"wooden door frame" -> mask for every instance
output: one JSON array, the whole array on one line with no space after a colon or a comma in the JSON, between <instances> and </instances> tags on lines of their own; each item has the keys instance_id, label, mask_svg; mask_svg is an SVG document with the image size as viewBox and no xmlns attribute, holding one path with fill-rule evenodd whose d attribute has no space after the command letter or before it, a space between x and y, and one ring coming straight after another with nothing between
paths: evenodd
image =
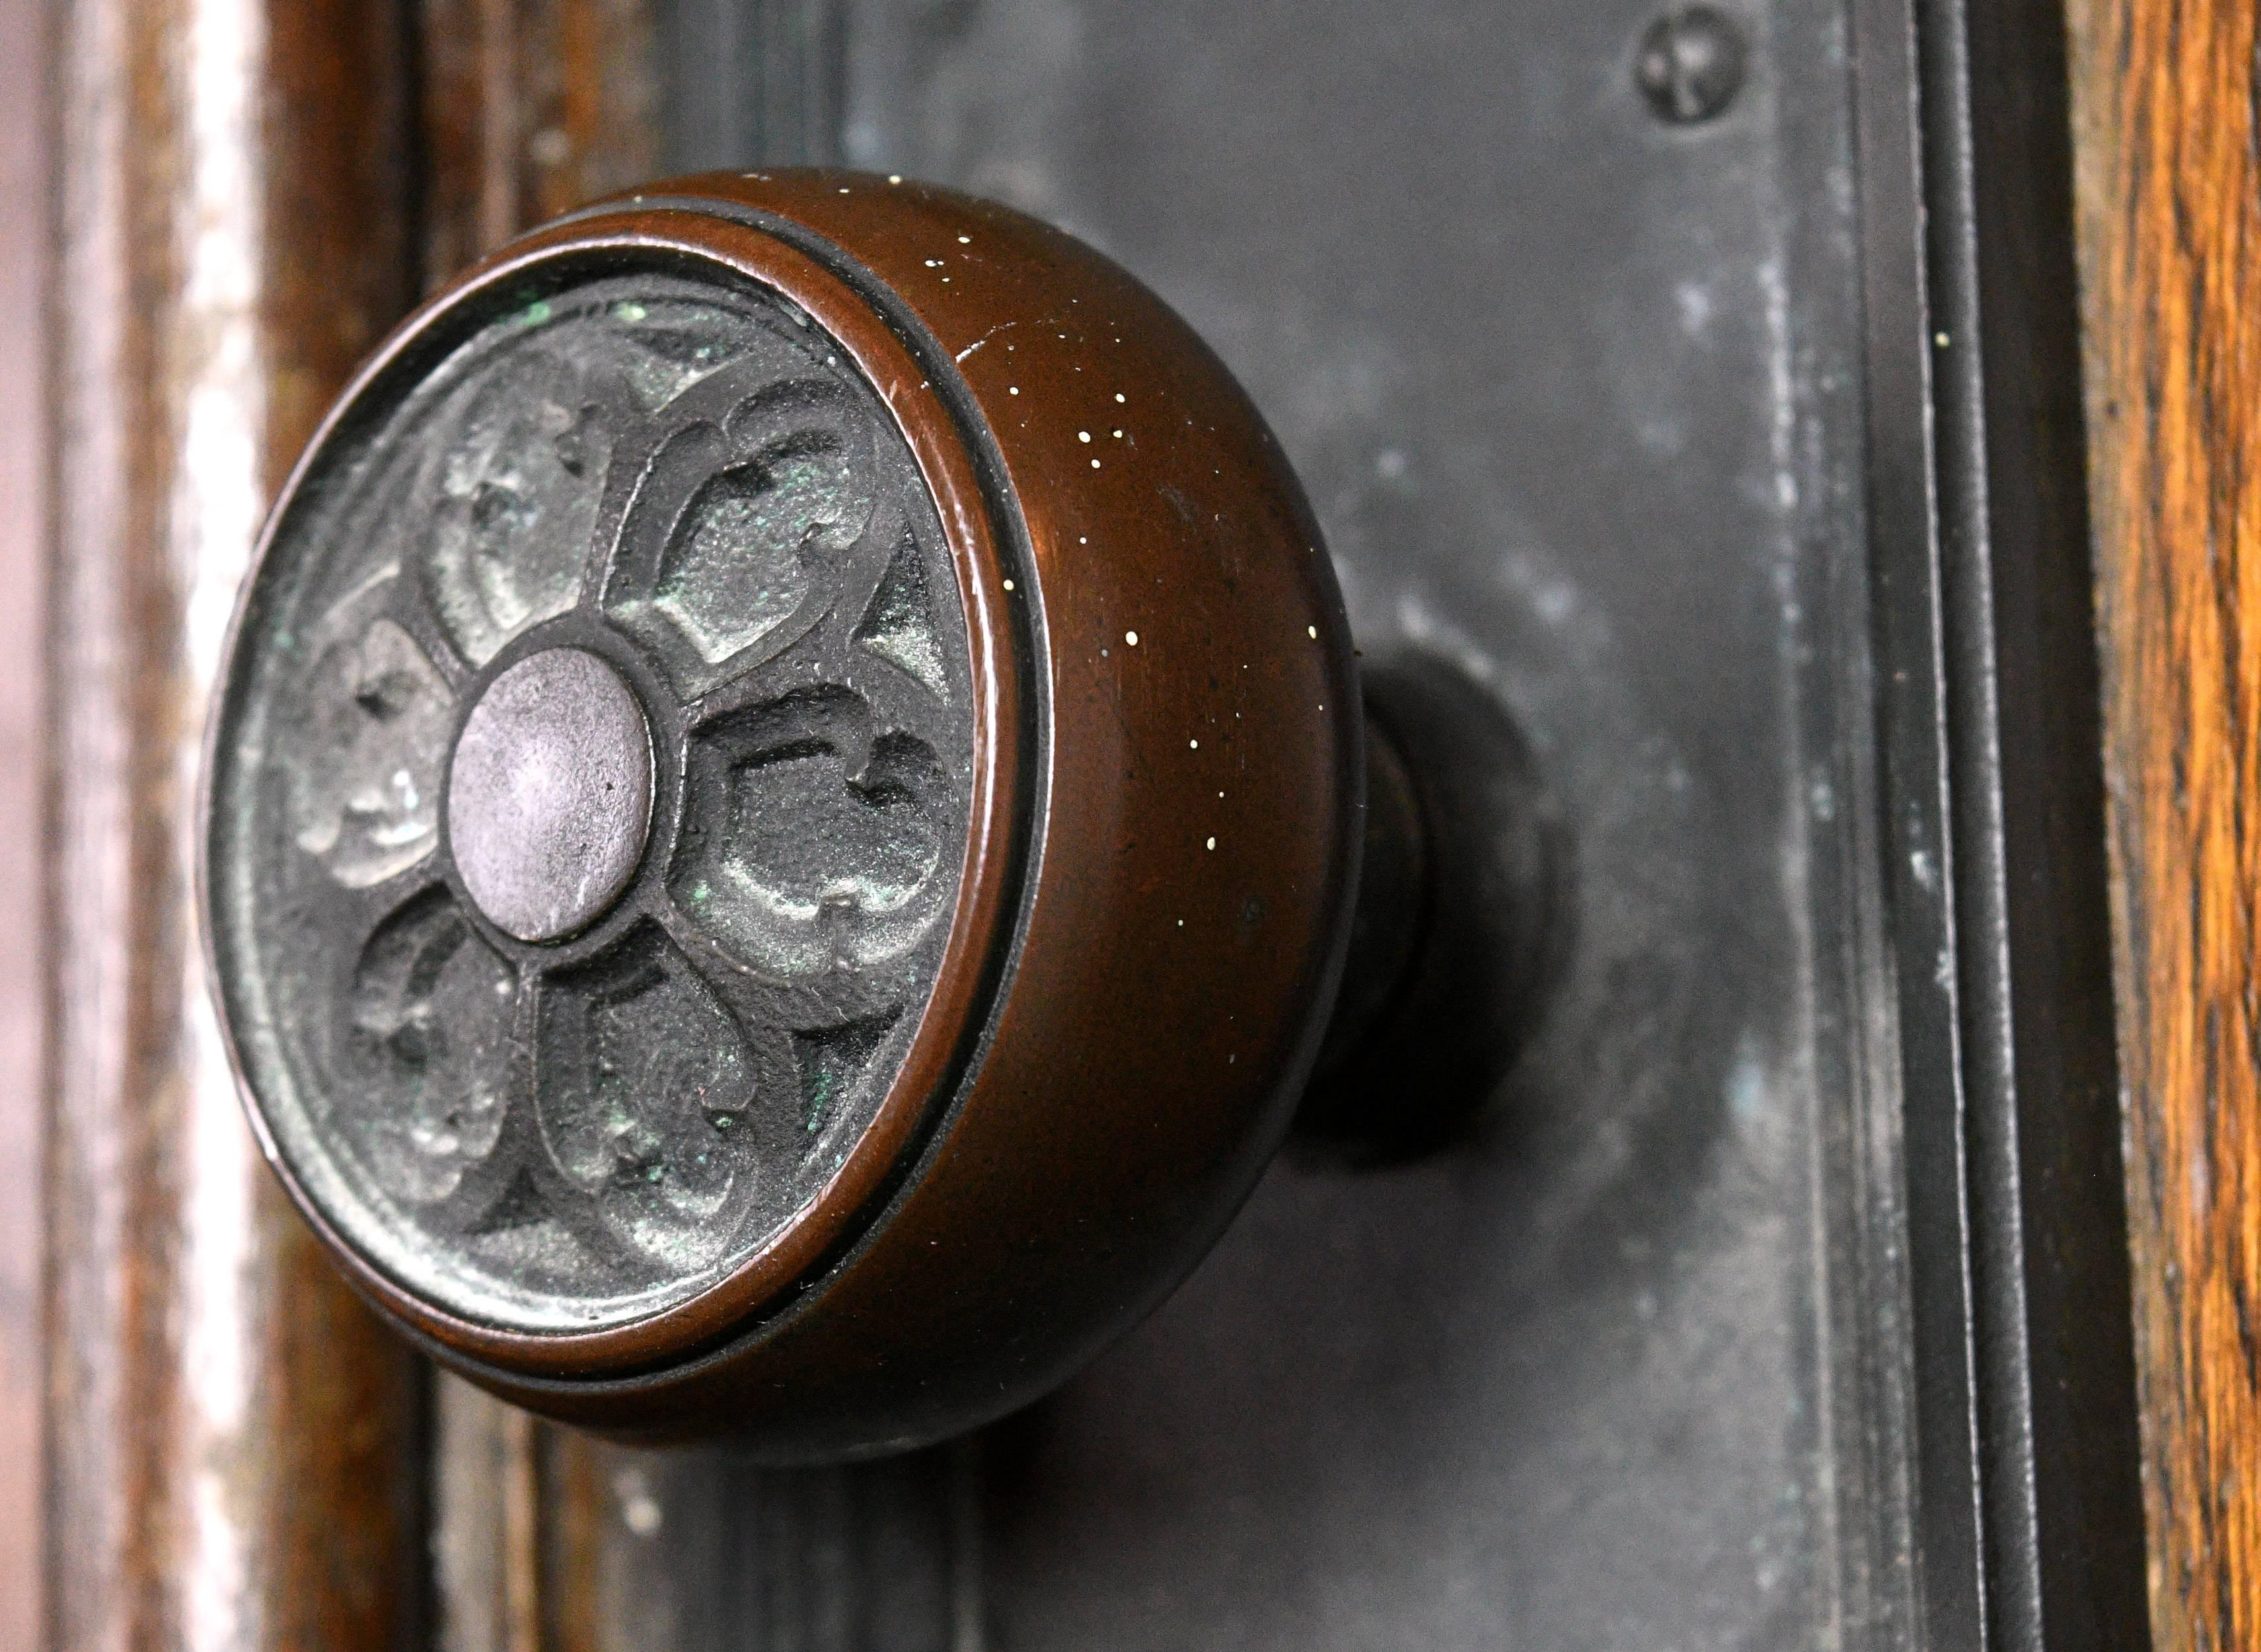
<instances>
[{"instance_id":1,"label":"wooden door frame","mask_svg":"<svg viewBox=\"0 0 2261 1652\"><path fill-rule=\"evenodd\" d=\"M266 501L343 377L412 297L407 37L398 9L352 0L85 0L61 10L54 38L58 226L49 329L53 397L48 938L47 1634L57 1651L147 1646L391 1648L420 1641L429 1616L423 1548L423 1377L414 1360L352 1298L276 1189L242 1121L203 988L190 901L195 757L220 631Z\"/></svg>"},{"instance_id":2,"label":"wooden door frame","mask_svg":"<svg viewBox=\"0 0 2261 1652\"><path fill-rule=\"evenodd\" d=\"M428 1370L353 1299L259 1162L214 1037L191 927L193 771L219 636L266 501L345 376L426 284L522 225L653 169L639 0L82 0L60 7L53 32L56 227L48 354L53 380L47 906L47 1627L55 1652L142 1646L405 1648L434 1636ZM489 1505L501 1512L506 1555L529 1555L530 1452L503 1450ZM513 1648L548 1643L522 1565L504 1564L492 1628ZM456 1457L476 1465L481 1440L519 1441L527 1430L451 1390ZM460 1563L496 1534L456 1533Z\"/></svg>"},{"instance_id":3,"label":"wooden door frame","mask_svg":"<svg viewBox=\"0 0 2261 1652\"><path fill-rule=\"evenodd\" d=\"M2206 0L2075 0L2071 10L2092 496L2094 510L2135 1296L2155 1641L2178 1652L2228 1652L2261 1639L2261 1008L2254 995L2261 880L2261 648L2250 633L2261 599L2261 168L2254 9Z\"/></svg>"}]
</instances>

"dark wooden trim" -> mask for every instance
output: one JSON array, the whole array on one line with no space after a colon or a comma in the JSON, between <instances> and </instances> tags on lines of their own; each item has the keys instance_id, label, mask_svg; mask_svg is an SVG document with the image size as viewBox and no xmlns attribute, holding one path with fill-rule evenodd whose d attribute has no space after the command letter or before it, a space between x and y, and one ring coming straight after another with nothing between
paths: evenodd
<instances>
[{"instance_id":1,"label":"dark wooden trim","mask_svg":"<svg viewBox=\"0 0 2261 1652\"><path fill-rule=\"evenodd\" d=\"M2160 1648L2232 1650L2261 1641L2261 1010L2253 975L2261 932L2261 823L2252 809L2261 766L2261 655L2250 633L2261 604L2261 121L2256 113L2254 8L2208 0L2078 0L2071 7L2092 502L2098 559L2135 1323L2143 1406L2153 1624Z\"/></svg>"},{"instance_id":2,"label":"dark wooden trim","mask_svg":"<svg viewBox=\"0 0 2261 1652\"><path fill-rule=\"evenodd\" d=\"M421 1366L351 1298L259 1161L219 1052L191 927L189 854L195 757L219 632L267 499L345 373L410 298L407 37L399 9L368 0L82 0L60 22L55 139L60 224L52 319L54 581L50 612L48 1625L56 1652L130 1647L390 1648L420 1643L426 1622Z\"/></svg>"},{"instance_id":3,"label":"dark wooden trim","mask_svg":"<svg viewBox=\"0 0 2261 1652\"><path fill-rule=\"evenodd\" d=\"M647 0L420 0L418 29L423 184L420 205L423 284L434 288L523 229L661 171L650 7Z\"/></svg>"}]
</instances>

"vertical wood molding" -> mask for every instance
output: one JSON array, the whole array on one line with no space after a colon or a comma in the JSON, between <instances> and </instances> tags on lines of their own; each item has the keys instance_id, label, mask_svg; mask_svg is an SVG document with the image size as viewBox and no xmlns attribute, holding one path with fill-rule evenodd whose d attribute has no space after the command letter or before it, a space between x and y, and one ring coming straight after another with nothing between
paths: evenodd
<instances>
[{"instance_id":1,"label":"vertical wood molding","mask_svg":"<svg viewBox=\"0 0 2261 1652\"><path fill-rule=\"evenodd\" d=\"M78 0L60 16L55 133L59 223L52 320L54 585L50 607L48 1616L53 1648L384 1648L413 1643L425 1619L420 1367L348 1294L262 1165L240 1110L205 995L190 897L197 751L223 629L267 502L331 394L409 297L405 31L395 6L348 0Z\"/></svg>"},{"instance_id":2,"label":"vertical wood molding","mask_svg":"<svg viewBox=\"0 0 2261 1652\"><path fill-rule=\"evenodd\" d=\"M2154 1628L2162 1652L2238 1652L2261 1643L2261 1005L2255 995L2261 923L2261 130L2257 130L2254 7L2214 0L2076 0L2071 8L2083 296L2128 1156L2128 1183Z\"/></svg>"},{"instance_id":3,"label":"vertical wood molding","mask_svg":"<svg viewBox=\"0 0 2261 1652\"><path fill-rule=\"evenodd\" d=\"M423 275L426 286L435 286L520 230L603 194L645 181L658 170L657 97L650 0L420 0L423 149Z\"/></svg>"}]
</instances>

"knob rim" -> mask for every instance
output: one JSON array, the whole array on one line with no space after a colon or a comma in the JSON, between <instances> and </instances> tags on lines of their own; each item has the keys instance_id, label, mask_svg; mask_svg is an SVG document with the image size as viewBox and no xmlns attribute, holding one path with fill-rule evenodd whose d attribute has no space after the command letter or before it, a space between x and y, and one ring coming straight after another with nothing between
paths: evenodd
<instances>
[{"instance_id":1,"label":"knob rim","mask_svg":"<svg viewBox=\"0 0 2261 1652\"><path fill-rule=\"evenodd\" d=\"M197 889L201 944L224 1049L255 1140L295 1205L366 1297L443 1350L537 1379L612 1377L681 1360L741 1332L858 1237L951 1100L986 1024L1012 937L1033 809L1027 790L1041 683L1031 669L1028 611L1037 584L1012 538L1013 502L997 498L973 456L981 433L966 429L921 360L865 298L800 249L728 218L626 206L536 230L484 261L408 316L348 383L280 489L255 547L222 646L223 683L207 717L199 786ZM568 266L610 260L669 260L758 285L805 312L841 348L891 413L937 509L963 607L973 686L973 787L957 894L940 961L908 1048L874 1115L814 1199L779 1225L736 1267L690 1297L641 1317L593 1329L524 1330L477 1319L433 1299L356 1247L321 1204L284 1149L256 1094L227 1002L222 924L212 885L213 799L236 693L233 668L260 590L260 576L330 443L391 386L417 374L459 317L497 306L507 293ZM493 662L504 668L544 645L540 626Z\"/></svg>"},{"instance_id":2,"label":"knob rim","mask_svg":"<svg viewBox=\"0 0 2261 1652\"><path fill-rule=\"evenodd\" d=\"M906 1449L980 1425L1052 1390L1140 1320L1189 1273L1245 1201L1285 1136L1340 980L1358 880L1365 765L1358 670L1342 600L1310 506L1264 419L1214 352L1152 292L1093 248L1023 214L946 190L854 173L782 169L672 179L583 210L499 255L567 243L605 224L665 238L724 221L798 251L848 287L913 352L919 388L947 401L973 453L965 511L987 511L1011 571L1002 613L1020 656L1015 874L986 1001L953 1093L934 1108L852 1232L780 1293L704 1336L650 1338L644 1358L607 1367L575 1357L537 1369L507 1347L434 1332L353 1276L392 1321L442 1363L513 1403L620 1440L657 1444L725 1437L752 1460L829 1461Z\"/></svg>"}]
</instances>

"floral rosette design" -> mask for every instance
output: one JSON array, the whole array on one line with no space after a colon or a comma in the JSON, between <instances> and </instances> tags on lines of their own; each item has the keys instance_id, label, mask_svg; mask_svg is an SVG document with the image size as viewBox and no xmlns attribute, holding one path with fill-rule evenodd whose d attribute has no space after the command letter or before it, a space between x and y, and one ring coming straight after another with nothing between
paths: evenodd
<instances>
[{"instance_id":1,"label":"floral rosette design","mask_svg":"<svg viewBox=\"0 0 2261 1652\"><path fill-rule=\"evenodd\" d=\"M747 1256L815 1195L884 1096L932 988L965 850L972 758L965 624L942 528L905 441L871 386L808 317L760 289L652 271L601 274L513 295L377 412L333 438L267 553L236 643L237 699L222 729L211 878L247 1068L284 1153L325 1214L399 1281L457 1312L521 1329L618 1325L685 1299ZM597 653L634 692L650 729L655 779L650 837L628 890L578 932L539 945L513 938L482 914L451 861L446 807L453 741L481 689L512 662L553 645Z\"/></svg>"}]
</instances>

